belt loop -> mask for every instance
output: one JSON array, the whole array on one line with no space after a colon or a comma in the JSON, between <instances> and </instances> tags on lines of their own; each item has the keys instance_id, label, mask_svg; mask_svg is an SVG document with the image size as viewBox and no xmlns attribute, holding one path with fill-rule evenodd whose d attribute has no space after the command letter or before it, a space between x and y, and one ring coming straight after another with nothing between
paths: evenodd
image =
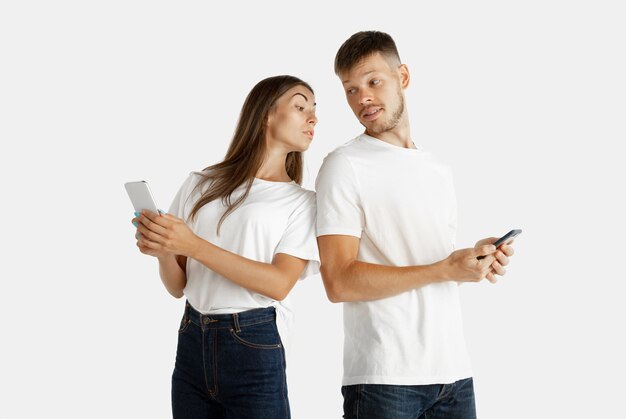
<instances>
[{"instance_id":1,"label":"belt loop","mask_svg":"<svg viewBox=\"0 0 626 419\"><path fill-rule=\"evenodd\" d=\"M238 313L233 313L233 319L235 328L235 332L238 333L241 331L238 320Z\"/></svg>"}]
</instances>

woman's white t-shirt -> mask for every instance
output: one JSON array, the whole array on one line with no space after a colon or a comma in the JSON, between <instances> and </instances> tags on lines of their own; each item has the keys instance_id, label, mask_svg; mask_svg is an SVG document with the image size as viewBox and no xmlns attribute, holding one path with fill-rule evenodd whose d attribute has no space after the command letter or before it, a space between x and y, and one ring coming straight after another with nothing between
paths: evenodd
<instances>
[{"instance_id":1,"label":"woman's white t-shirt","mask_svg":"<svg viewBox=\"0 0 626 419\"><path fill-rule=\"evenodd\" d=\"M225 218L217 235L217 224L227 208L219 198L203 206L192 220L189 215L202 193L196 186L203 177L193 171L183 184L172 202L169 213L183 219L196 235L219 247L249 259L270 264L277 253L283 253L309 261L301 279L319 272L319 258L315 234L316 206L314 192L305 189L294 182L272 182L255 178L248 196L240 206ZM187 282L183 292L192 307L204 314L227 314L272 306L276 308L278 329L284 344L288 337L288 329L294 319L288 297L279 301L239 286L193 259L188 258L186 268ZM232 203L245 191L244 186L240 186L231 197ZM208 187L208 183L202 186L204 191Z\"/></svg>"}]
</instances>

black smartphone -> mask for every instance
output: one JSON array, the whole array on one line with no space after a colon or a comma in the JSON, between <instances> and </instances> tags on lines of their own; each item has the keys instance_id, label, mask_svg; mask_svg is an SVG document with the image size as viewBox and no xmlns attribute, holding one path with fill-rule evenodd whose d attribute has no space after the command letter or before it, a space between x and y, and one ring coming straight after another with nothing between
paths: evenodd
<instances>
[{"instance_id":1,"label":"black smartphone","mask_svg":"<svg viewBox=\"0 0 626 419\"><path fill-rule=\"evenodd\" d=\"M497 247L501 245L510 243L514 238L520 234L521 234L522 230L520 229L513 229L500 238L495 242L492 244ZM478 259L482 259L486 256L479 256Z\"/></svg>"}]
</instances>

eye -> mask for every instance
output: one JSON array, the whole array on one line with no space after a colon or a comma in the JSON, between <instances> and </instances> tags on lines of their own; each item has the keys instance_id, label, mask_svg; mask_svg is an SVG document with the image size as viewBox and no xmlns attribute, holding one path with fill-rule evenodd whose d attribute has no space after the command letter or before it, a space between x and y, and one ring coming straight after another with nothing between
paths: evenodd
<instances>
[{"instance_id":1,"label":"eye","mask_svg":"<svg viewBox=\"0 0 626 419\"><path fill-rule=\"evenodd\" d=\"M297 105L296 104L296 108L300 111L302 111L300 112L304 111L304 107Z\"/></svg>"},{"instance_id":2,"label":"eye","mask_svg":"<svg viewBox=\"0 0 626 419\"><path fill-rule=\"evenodd\" d=\"M356 93L356 89L354 88L350 88L346 90L346 94L351 95L355 93Z\"/></svg>"},{"instance_id":3,"label":"eye","mask_svg":"<svg viewBox=\"0 0 626 419\"><path fill-rule=\"evenodd\" d=\"M371 82L372 85L379 85L381 81L382 80L377 79L373 79Z\"/></svg>"}]
</instances>

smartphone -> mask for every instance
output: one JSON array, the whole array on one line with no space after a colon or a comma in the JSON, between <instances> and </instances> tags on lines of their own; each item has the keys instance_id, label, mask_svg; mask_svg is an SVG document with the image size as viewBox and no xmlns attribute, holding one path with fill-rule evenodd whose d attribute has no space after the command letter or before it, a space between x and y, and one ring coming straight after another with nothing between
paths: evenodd
<instances>
[{"instance_id":1,"label":"smartphone","mask_svg":"<svg viewBox=\"0 0 626 419\"><path fill-rule=\"evenodd\" d=\"M158 214L159 212L148 184L146 181L136 181L134 182L128 182L124 184L126 190L129 196L136 213L145 209Z\"/></svg>"},{"instance_id":2,"label":"smartphone","mask_svg":"<svg viewBox=\"0 0 626 419\"><path fill-rule=\"evenodd\" d=\"M510 231L493 243L494 246L498 247L501 245L510 243L514 238L520 234L521 234L522 230L520 229L515 229ZM486 256L478 256L478 259L482 259Z\"/></svg>"}]
</instances>

